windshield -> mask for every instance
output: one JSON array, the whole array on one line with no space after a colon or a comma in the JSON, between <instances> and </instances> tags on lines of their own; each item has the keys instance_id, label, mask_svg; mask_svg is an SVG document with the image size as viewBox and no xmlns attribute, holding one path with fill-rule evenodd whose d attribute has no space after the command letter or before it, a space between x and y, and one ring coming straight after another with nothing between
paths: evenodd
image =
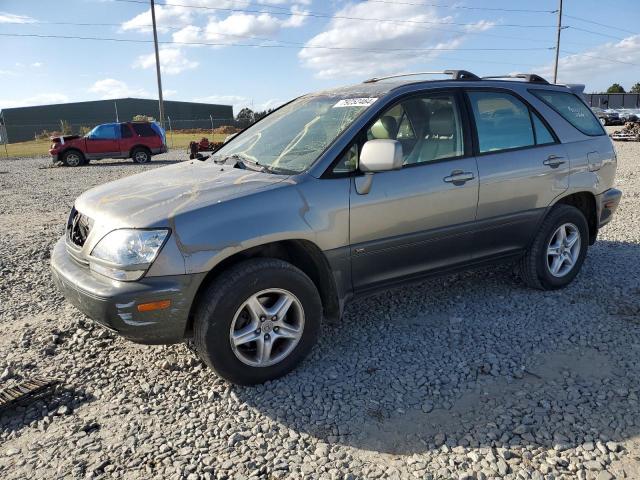
<instances>
[{"instance_id":1,"label":"windshield","mask_svg":"<svg viewBox=\"0 0 640 480\"><path fill-rule=\"evenodd\" d=\"M301 97L281 108L246 130L216 152L212 160L219 161L231 157L247 160L258 164L275 173L299 173L309 168L331 142L339 136L360 114L378 98L348 98L326 95Z\"/></svg>"}]
</instances>

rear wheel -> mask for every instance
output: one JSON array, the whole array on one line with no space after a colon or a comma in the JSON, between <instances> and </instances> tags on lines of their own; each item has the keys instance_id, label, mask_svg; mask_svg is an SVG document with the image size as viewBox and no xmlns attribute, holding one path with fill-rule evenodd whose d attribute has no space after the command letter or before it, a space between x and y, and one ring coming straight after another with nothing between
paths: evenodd
<instances>
[{"instance_id":1,"label":"rear wheel","mask_svg":"<svg viewBox=\"0 0 640 480\"><path fill-rule=\"evenodd\" d=\"M521 269L523 280L531 287L540 289L549 290L562 288L569 284L579 272L586 256L589 239L589 234L587 221L583 213L575 207L567 205L558 205L553 208L544 221L531 246L522 260Z\"/></svg>"},{"instance_id":2,"label":"rear wheel","mask_svg":"<svg viewBox=\"0 0 640 480\"><path fill-rule=\"evenodd\" d=\"M282 376L296 367L309 352L316 341L320 327L322 312L321 301L316 287L306 274L293 265L277 259L251 259L232 267L206 288L196 309L194 321L194 341L200 357L221 377L234 383L246 385L261 383Z\"/></svg>"},{"instance_id":3,"label":"rear wheel","mask_svg":"<svg viewBox=\"0 0 640 480\"><path fill-rule=\"evenodd\" d=\"M136 148L132 153L132 158L135 163L142 164L149 163L151 160L151 154L149 150L144 148Z\"/></svg>"},{"instance_id":4,"label":"rear wheel","mask_svg":"<svg viewBox=\"0 0 640 480\"><path fill-rule=\"evenodd\" d=\"M71 167L76 167L82 165L85 161L84 157L82 153L76 150L69 150L64 152L62 156L62 161L64 165Z\"/></svg>"}]
</instances>

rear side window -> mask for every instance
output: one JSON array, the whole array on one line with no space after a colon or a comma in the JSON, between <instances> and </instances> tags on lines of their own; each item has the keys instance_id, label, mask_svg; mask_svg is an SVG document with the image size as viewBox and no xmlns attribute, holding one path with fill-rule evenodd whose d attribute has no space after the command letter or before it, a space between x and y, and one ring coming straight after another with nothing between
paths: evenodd
<instances>
[{"instance_id":1,"label":"rear side window","mask_svg":"<svg viewBox=\"0 0 640 480\"><path fill-rule=\"evenodd\" d=\"M126 124L121 124L121 138L128 138L132 137L132 134L130 129L128 125Z\"/></svg>"},{"instance_id":2,"label":"rear side window","mask_svg":"<svg viewBox=\"0 0 640 480\"><path fill-rule=\"evenodd\" d=\"M146 123L133 123L132 126L137 135L143 137L152 137L157 135L153 128L152 128L150 124Z\"/></svg>"},{"instance_id":3,"label":"rear side window","mask_svg":"<svg viewBox=\"0 0 640 480\"><path fill-rule=\"evenodd\" d=\"M472 106L478 137L480 153L492 152L531 146L535 145L535 138L531 119L528 107L514 96L507 93L499 92L471 91L467 93Z\"/></svg>"},{"instance_id":4,"label":"rear side window","mask_svg":"<svg viewBox=\"0 0 640 480\"><path fill-rule=\"evenodd\" d=\"M599 121L587 105L572 93L548 90L531 90L529 91L553 109L572 125L584 134L593 136L606 134Z\"/></svg>"},{"instance_id":5,"label":"rear side window","mask_svg":"<svg viewBox=\"0 0 640 480\"><path fill-rule=\"evenodd\" d=\"M544 124L540 118L536 113L532 112L532 119L536 136L536 143L540 145L555 143L555 139L549 130Z\"/></svg>"}]
</instances>

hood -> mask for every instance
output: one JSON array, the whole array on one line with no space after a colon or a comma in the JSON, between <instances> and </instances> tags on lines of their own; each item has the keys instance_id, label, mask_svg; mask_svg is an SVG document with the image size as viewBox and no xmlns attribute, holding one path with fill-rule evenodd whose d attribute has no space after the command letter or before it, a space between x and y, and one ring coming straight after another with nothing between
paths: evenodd
<instances>
[{"instance_id":1,"label":"hood","mask_svg":"<svg viewBox=\"0 0 640 480\"><path fill-rule=\"evenodd\" d=\"M229 165L217 165L212 162L191 161L156 169L101 185L85 192L75 201L75 206L78 211L103 224L108 223L114 228L131 227L139 228L166 225L177 215L272 187L289 179L288 176L264 173L235 168Z\"/></svg>"},{"instance_id":2,"label":"hood","mask_svg":"<svg viewBox=\"0 0 640 480\"><path fill-rule=\"evenodd\" d=\"M65 135L61 136L54 136L50 137L50 140L54 143L67 143L67 142L81 138L81 136L77 135Z\"/></svg>"}]
</instances>

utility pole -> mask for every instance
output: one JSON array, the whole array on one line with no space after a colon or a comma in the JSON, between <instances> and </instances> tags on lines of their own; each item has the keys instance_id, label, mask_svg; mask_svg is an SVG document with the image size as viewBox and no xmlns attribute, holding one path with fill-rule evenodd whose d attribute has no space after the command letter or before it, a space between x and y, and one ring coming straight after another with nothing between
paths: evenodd
<instances>
[{"instance_id":1,"label":"utility pole","mask_svg":"<svg viewBox=\"0 0 640 480\"><path fill-rule=\"evenodd\" d=\"M150 0L151 5L151 9L153 32L155 54L158 89L159 99L159 120L160 124L164 129L164 111L163 98L161 78L161 74L159 54L158 44L156 23L155 14L155 5L154 0Z\"/></svg>"},{"instance_id":2,"label":"utility pole","mask_svg":"<svg viewBox=\"0 0 640 480\"><path fill-rule=\"evenodd\" d=\"M119 123L119 118L117 106L117 102L114 100L115 115L116 117L116 123Z\"/></svg>"},{"instance_id":3,"label":"utility pole","mask_svg":"<svg viewBox=\"0 0 640 480\"><path fill-rule=\"evenodd\" d=\"M563 0L559 0L558 16L557 35L557 39L555 52L554 75L553 82L557 84L558 63L559 59L560 45L560 41L562 26L562 20Z\"/></svg>"}]
</instances>

